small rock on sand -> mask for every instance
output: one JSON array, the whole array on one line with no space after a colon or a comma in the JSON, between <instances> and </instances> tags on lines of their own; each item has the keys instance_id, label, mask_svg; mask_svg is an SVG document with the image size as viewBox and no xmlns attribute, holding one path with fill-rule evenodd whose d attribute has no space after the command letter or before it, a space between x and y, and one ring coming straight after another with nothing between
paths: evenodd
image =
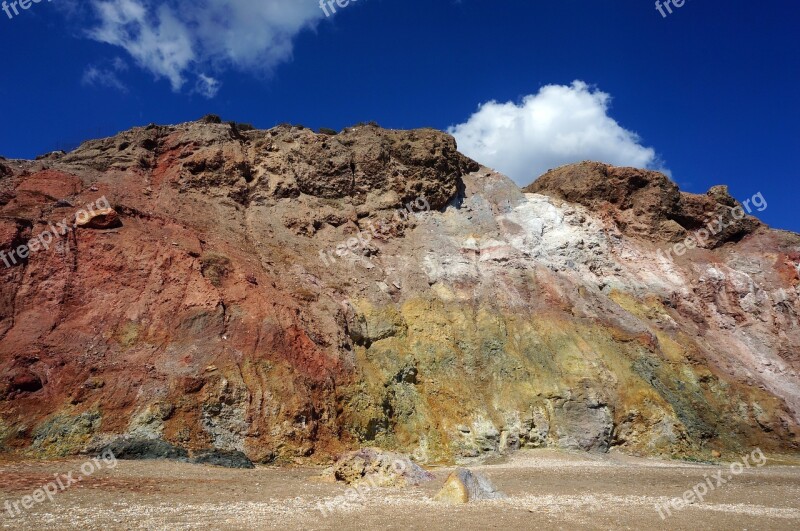
<instances>
[{"instance_id":1,"label":"small rock on sand","mask_svg":"<svg viewBox=\"0 0 800 531\"><path fill-rule=\"evenodd\" d=\"M434 476L412 461L406 456L398 453L388 452L375 448L366 448L344 454L327 472L336 480L344 482L350 485L366 482L382 487L393 486L402 487L419 484L434 479Z\"/></svg>"},{"instance_id":2,"label":"small rock on sand","mask_svg":"<svg viewBox=\"0 0 800 531\"><path fill-rule=\"evenodd\" d=\"M121 222L118 214L113 208L108 208L90 212L84 217L80 217L76 219L75 224L78 227L88 229L111 229L121 226Z\"/></svg>"},{"instance_id":3,"label":"small rock on sand","mask_svg":"<svg viewBox=\"0 0 800 531\"><path fill-rule=\"evenodd\" d=\"M483 475L479 473L474 473L468 469L460 468L450 474L443 487L434 498L437 501L452 504L463 504L478 500L501 499L506 498L505 494L499 492L489 480Z\"/></svg>"}]
</instances>

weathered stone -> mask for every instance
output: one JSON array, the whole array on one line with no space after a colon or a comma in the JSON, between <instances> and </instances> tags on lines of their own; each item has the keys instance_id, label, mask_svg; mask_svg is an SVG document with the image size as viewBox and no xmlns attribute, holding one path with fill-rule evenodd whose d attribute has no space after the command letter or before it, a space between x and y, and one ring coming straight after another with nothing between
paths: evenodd
<instances>
[{"instance_id":1,"label":"weathered stone","mask_svg":"<svg viewBox=\"0 0 800 531\"><path fill-rule=\"evenodd\" d=\"M78 227L88 229L109 229L118 227L121 225L121 221L117 212L112 208L107 208L90 212L86 216L82 216L76 219L75 224Z\"/></svg>"},{"instance_id":2,"label":"weathered stone","mask_svg":"<svg viewBox=\"0 0 800 531\"><path fill-rule=\"evenodd\" d=\"M106 454L109 452L114 455L116 459L125 460L147 460L160 459L175 460L188 458L188 452L184 449L173 445L161 439L144 439L138 438L120 437L115 440L100 450L101 455Z\"/></svg>"},{"instance_id":3,"label":"weathered stone","mask_svg":"<svg viewBox=\"0 0 800 531\"><path fill-rule=\"evenodd\" d=\"M350 484L369 483L374 486L402 486L417 485L431 480L435 477L402 454L384 451L376 448L365 448L356 451L347 453L338 460L328 472L335 480Z\"/></svg>"},{"instance_id":4,"label":"weathered stone","mask_svg":"<svg viewBox=\"0 0 800 531\"><path fill-rule=\"evenodd\" d=\"M714 186L704 196L684 193L665 175L658 172L633 168L616 167L596 162L584 162L552 169L523 190L527 192L543 194L588 206L595 210L608 210L623 233L669 241L674 241L681 231L694 231L704 227L712 220L719 218L724 220L727 226L717 234L709 234L706 245L713 248L751 233L762 226L755 218L747 217L740 219L733 215L732 209L740 205L731 197L726 186Z\"/></svg>"},{"instance_id":5,"label":"weathered stone","mask_svg":"<svg viewBox=\"0 0 800 531\"><path fill-rule=\"evenodd\" d=\"M611 437L613 429L613 416L607 405L595 402L576 400L566 400L555 406L553 423L557 445L562 448L579 450L604 452L608 450L611 444Z\"/></svg>"},{"instance_id":6,"label":"weathered stone","mask_svg":"<svg viewBox=\"0 0 800 531\"><path fill-rule=\"evenodd\" d=\"M190 460L190 463L217 466L226 468L243 469L251 469L255 467L251 460L243 453L238 451L230 451L215 449L211 449L194 452Z\"/></svg>"},{"instance_id":7,"label":"weathered stone","mask_svg":"<svg viewBox=\"0 0 800 531\"><path fill-rule=\"evenodd\" d=\"M100 426L102 418L97 411L88 411L77 415L56 415L43 422L34 429L32 446L42 454L48 456L65 456L78 453L86 444L96 432Z\"/></svg>"},{"instance_id":8,"label":"weathered stone","mask_svg":"<svg viewBox=\"0 0 800 531\"><path fill-rule=\"evenodd\" d=\"M131 419L128 428L127 435L133 438L146 439L156 439L161 438L163 432L164 422L169 419L174 410L174 406L167 403L157 402L159 403L150 404Z\"/></svg>"},{"instance_id":9,"label":"weathered stone","mask_svg":"<svg viewBox=\"0 0 800 531\"><path fill-rule=\"evenodd\" d=\"M460 468L450 474L441 490L435 495L434 500L450 504L465 504L474 501L483 500L502 499L506 497L503 493L499 492L487 477L480 473L473 472L468 469Z\"/></svg>"},{"instance_id":10,"label":"weathered stone","mask_svg":"<svg viewBox=\"0 0 800 531\"><path fill-rule=\"evenodd\" d=\"M39 376L24 368L19 368L11 373L9 376L9 387L11 391L28 392L32 393L41 390L44 386L42 380Z\"/></svg>"}]
</instances>

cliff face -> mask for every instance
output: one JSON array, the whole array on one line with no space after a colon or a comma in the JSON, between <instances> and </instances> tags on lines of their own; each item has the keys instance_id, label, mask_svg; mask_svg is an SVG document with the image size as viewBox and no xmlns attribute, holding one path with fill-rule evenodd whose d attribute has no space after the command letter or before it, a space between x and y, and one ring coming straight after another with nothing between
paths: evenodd
<instances>
[{"instance_id":1,"label":"cliff face","mask_svg":"<svg viewBox=\"0 0 800 531\"><path fill-rule=\"evenodd\" d=\"M70 230L8 268L0 261L0 443L6 448L63 456L118 434L160 438L188 448L241 449L256 461L320 458L360 445L379 445L412 453L420 461L450 460L521 447L549 446L660 455L705 455L714 450L734 452L758 445L766 451L797 451L800 416L800 313L798 269L800 236L769 229L750 216L737 219L735 203L721 186L700 197L682 193L660 173L586 163L555 169L523 192L506 178L458 154L453 138L434 130L394 131L361 125L332 137L285 126L266 131L243 131L225 124L198 123L140 128L33 161L0 160L0 250L7 253L65 220ZM726 226L683 253L668 252L711 219L726 219ZM71 229L79 210L106 201L117 215Z\"/></svg>"}]
</instances>

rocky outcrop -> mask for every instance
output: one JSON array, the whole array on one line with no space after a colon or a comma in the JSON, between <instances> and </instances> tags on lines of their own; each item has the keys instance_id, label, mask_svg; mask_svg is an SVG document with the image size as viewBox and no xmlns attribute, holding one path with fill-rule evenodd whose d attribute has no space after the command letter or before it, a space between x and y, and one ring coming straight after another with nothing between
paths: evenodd
<instances>
[{"instance_id":1,"label":"rocky outcrop","mask_svg":"<svg viewBox=\"0 0 800 531\"><path fill-rule=\"evenodd\" d=\"M589 207L592 211L608 215L624 234L635 236L644 236L669 241L679 241L687 237L691 232L706 227L716 219L726 220L726 226L716 234L710 234L703 247L715 248L725 243L739 240L758 229L761 225L757 219L742 215L741 219L731 211L740 206L729 193L726 186L715 186L706 195L698 195L681 192L675 183L659 172L622 167L617 167L595 162L585 162L551 170L526 188L525 192L542 194Z\"/></svg>"},{"instance_id":2,"label":"rocky outcrop","mask_svg":"<svg viewBox=\"0 0 800 531\"><path fill-rule=\"evenodd\" d=\"M704 457L758 446L765 451L795 452L800 441L800 287L800 236L768 228L751 217L735 218L736 203L723 187L699 196L681 193L663 174L588 162L551 171L523 192L508 179L460 155L452 138L434 130L391 131L364 124L333 135L285 125L261 132L209 120L173 126L147 126L86 143L71 153L32 161L4 160L0 185L0 273L0 442L5 450L64 456L119 436L162 441L188 451L240 452L256 463L326 460L358 447L375 446L407 453L421 463L469 460L520 448L559 447L602 452L613 448L633 454ZM712 216L733 217L726 229L681 254L664 253ZM80 208L106 197L119 222L72 230ZM48 230L55 233L51 243L6 266L2 259Z\"/></svg>"}]
</instances>

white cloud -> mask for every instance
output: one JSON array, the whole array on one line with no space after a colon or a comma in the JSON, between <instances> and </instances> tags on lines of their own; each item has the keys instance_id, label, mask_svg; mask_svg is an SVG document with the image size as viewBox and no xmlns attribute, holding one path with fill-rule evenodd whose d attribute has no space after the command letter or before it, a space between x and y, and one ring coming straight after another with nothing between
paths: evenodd
<instances>
[{"instance_id":1,"label":"white cloud","mask_svg":"<svg viewBox=\"0 0 800 531\"><path fill-rule=\"evenodd\" d=\"M527 185L549 169L568 163L590 160L605 162L616 165L658 169L665 172L654 149L641 145L638 134L624 128L608 115L610 95L590 87L583 81L574 81L570 86L550 85L541 88L538 93L524 97L520 104L491 101L484 104L464 123L452 126L448 130L457 140L461 152L474 159L507 175L521 185Z\"/></svg>"},{"instance_id":2,"label":"white cloud","mask_svg":"<svg viewBox=\"0 0 800 531\"><path fill-rule=\"evenodd\" d=\"M195 88L195 92L199 93L206 98L211 99L215 97L220 89L221 83L216 79L201 73L199 74Z\"/></svg>"},{"instance_id":3,"label":"white cloud","mask_svg":"<svg viewBox=\"0 0 800 531\"><path fill-rule=\"evenodd\" d=\"M116 89L124 93L129 92L124 83L119 79L118 73L128 70L128 64L118 57L104 65L89 65L85 70L82 77L82 83L87 86L102 86Z\"/></svg>"},{"instance_id":4,"label":"white cloud","mask_svg":"<svg viewBox=\"0 0 800 531\"><path fill-rule=\"evenodd\" d=\"M166 4L151 11L141 0L112 0L93 2L101 21L99 25L89 31L89 36L101 42L122 47L133 57L140 66L149 70L159 77L168 78L174 90L179 90L184 82L183 72L191 65L195 58L192 40L188 30Z\"/></svg>"},{"instance_id":5,"label":"white cloud","mask_svg":"<svg viewBox=\"0 0 800 531\"><path fill-rule=\"evenodd\" d=\"M268 72L280 63L291 58L294 37L304 29L312 27L325 16L316 1L302 0L170 0L158 2L154 0L92 0L91 4L98 22L87 34L95 40L123 48L132 56L139 66L148 70L157 77L168 79L174 91L181 90L189 76L196 77L196 87L215 94L219 87L218 81L206 73L212 70L219 71L230 67L260 73Z\"/></svg>"}]
</instances>

